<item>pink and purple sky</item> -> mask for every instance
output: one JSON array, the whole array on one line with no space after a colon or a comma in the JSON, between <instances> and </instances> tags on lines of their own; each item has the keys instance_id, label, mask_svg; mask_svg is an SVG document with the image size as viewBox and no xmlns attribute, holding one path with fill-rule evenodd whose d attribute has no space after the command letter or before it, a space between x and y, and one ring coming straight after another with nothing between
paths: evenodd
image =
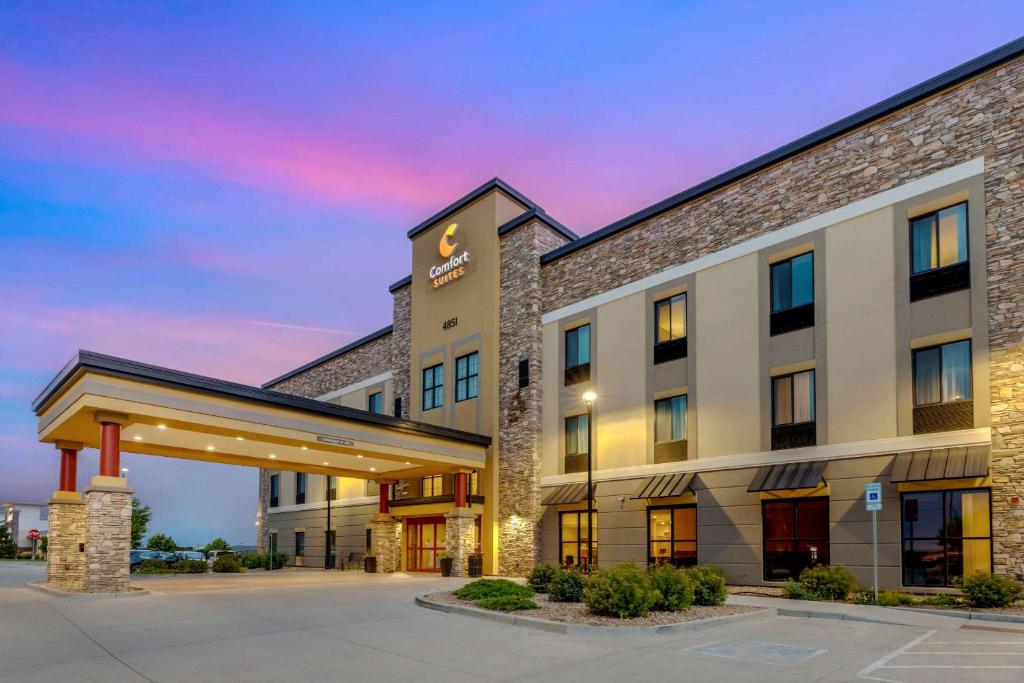
<instances>
[{"instance_id":1,"label":"pink and purple sky","mask_svg":"<svg viewBox=\"0 0 1024 683\"><path fill-rule=\"evenodd\" d=\"M4 2L0 15L0 501L45 501L57 484L57 454L37 441L30 401L77 349L84 348L251 384L259 383L391 322L387 285L410 272L408 228L492 176L501 176L578 233L584 234L1018 37L1024 18L1020 1L775 3L745 2L608 3L567 1L483 6L478 3L180 3ZM204 543L217 534L237 543L255 542L256 471L126 454L122 460L137 496L155 510L150 532L166 532L183 544ZM97 472L97 454L87 451L80 465L80 482Z\"/></svg>"}]
</instances>

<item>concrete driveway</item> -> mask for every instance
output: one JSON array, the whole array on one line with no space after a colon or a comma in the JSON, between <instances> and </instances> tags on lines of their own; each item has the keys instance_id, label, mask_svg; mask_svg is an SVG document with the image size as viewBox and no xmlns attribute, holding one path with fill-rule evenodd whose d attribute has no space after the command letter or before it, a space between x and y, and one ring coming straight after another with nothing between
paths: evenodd
<instances>
[{"instance_id":1,"label":"concrete driveway","mask_svg":"<svg viewBox=\"0 0 1024 683\"><path fill-rule=\"evenodd\" d=\"M0 562L0 681L157 681L478 681L482 680L591 681L757 681L866 680L908 682L932 680L943 671L897 667L940 664L984 663L1006 667L1024 664L1024 636L986 631L945 630L812 619L767 617L695 633L664 636L611 635L592 637L554 635L426 610L412 604L415 595L456 586L458 581L438 577L392 576L295 571L227 576L148 577L136 583L152 593L129 598L70 599L46 596L4 579L13 564ZM945 671L961 681L1020 681L1022 670L1017 667ZM935 653L961 651L948 644L969 642L972 650L1006 654L954 656Z\"/></svg>"}]
</instances>

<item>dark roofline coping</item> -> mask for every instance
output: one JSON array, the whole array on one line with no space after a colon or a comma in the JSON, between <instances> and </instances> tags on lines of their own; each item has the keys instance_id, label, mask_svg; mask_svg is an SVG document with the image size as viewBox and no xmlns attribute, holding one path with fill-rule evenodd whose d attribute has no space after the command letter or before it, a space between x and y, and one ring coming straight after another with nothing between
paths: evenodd
<instances>
[{"instance_id":1,"label":"dark roofline coping","mask_svg":"<svg viewBox=\"0 0 1024 683\"><path fill-rule=\"evenodd\" d=\"M54 397L66 383L75 377L79 370L87 370L107 375L146 381L166 386L196 390L204 393L303 411L320 415L339 418L409 433L447 439L484 446L490 446L491 438L487 436L408 420L241 384L147 364L89 351L80 350L33 402L32 407L36 413Z\"/></svg>"},{"instance_id":2,"label":"dark roofline coping","mask_svg":"<svg viewBox=\"0 0 1024 683\"><path fill-rule=\"evenodd\" d=\"M451 214L459 210L478 199L491 190L498 189L508 196L528 209L541 209L538 205L521 193L510 186L499 178L495 177L481 185L408 231L407 235L411 239Z\"/></svg>"},{"instance_id":3,"label":"dark roofline coping","mask_svg":"<svg viewBox=\"0 0 1024 683\"><path fill-rule=\"evenodd\" d=\"M498 231L499 237L507 234L519 227L526 224L535 219L538 220L570 241L579 239L579 236L544 212L541 208L533 208L499 226Z\"/></svg>"},{"instance_id":4,"label":"dark roofline coping","mask_svg":"<svg viewBox=\"0 0 1024 683\"><path fill-rule=\"evenodd\" d=\"M411 274L397 281L389 286L389 292L393 293L399 289L400 289L411 284L412 278Z\"/></svg>"},{"instance_id":5,"label":"dark roofline coping","mask_svg":"<svg viewBox=\"0 0 1024 683\"><path fill-rule=\"evenodd\" d=\"M541 256L541 264L545 265L628 229L638 224L692 201L842 135L1005 63L1024 53L1024 37L1017 39L820 129L701 183L650 206L568 244L559 247Z\"/></svg>"},{"instance_id":6,"label":"dark roofline coping","mask_svg":"<svg viewBox=\"0 0 1024 683\"><path fill-rule=\"evenodd\" d=\"M393 325L388 325L323 356L307 363L282 375L262 384L260 387L265 389L291 378L301 373L356 349L391 333L393 328Z\"/></svg>"}]
</instances>

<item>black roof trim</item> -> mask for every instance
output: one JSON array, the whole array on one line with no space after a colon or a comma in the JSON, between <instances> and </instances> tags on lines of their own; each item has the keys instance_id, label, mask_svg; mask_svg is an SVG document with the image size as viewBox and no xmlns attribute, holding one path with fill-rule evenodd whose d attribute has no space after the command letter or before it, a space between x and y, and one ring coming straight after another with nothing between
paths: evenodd
<instances>
[{"instance_id":1,"label":"black roof trim","mask_svg":"<svg viewBox=\"0 0 1024 683\"><path fill-rule=\"evenodd\" d=\"M490 446L491 438L487 436L393 417L246 385L151 365L99 353L81 350L48 385L31 405L36 413L56 395L64 384L80 370L87 370L113 376L147 381L167 386L197 390L205 393L249 401L262 404L294 409L330 417L335 417L409 433L449 439L484 446Z\"/></svg>"},{"instance_id":2,"label":"black roof trim","mask_svg":"<svg viewBox=\"0 0 1024 683\"><path fill-rule=\"evenodd\" d=\"M838 121L648 207L566 245L561 246L543 255L540 263L547 264L707 194L862 126L1024 54L1024 37L1015 40Z\"/></svg>"},{"instance_id":3,"label":"black roof trim","mask_svg":"<svg viewBox=\"0 0 1024 683\"><path fill-rule=\"evenodd\" d=\"M411 284L412 278L411 274L397 281L389 286L389 292L393 293L399 289L400 289Z\"/></svg>"},{"instance_id":4,"label":"black roof trim","mask_svg":"<svg viewBox=\"0 0 1024 683\"><path fill-rule=\"evenodd\" d=\"M480 186L408 231L408 237L411 239L447 216L459 210L494 189L498 189L528 209L540 209L538 205L521 193L497 177L495 177Z\"/></svg>"},{"instance_id":5,"label":"black roof trim","mask_svg":"<svg viewBox=\"0 0 1024 683\"><path fill-rule=\"evenodd\" d=\"M389 325L354 341L334 351L292 370L261 385L261 388L267 388L291 378L303 372L376 340L391 333L393 328Z\"/></svg>"},{"instance_id":6,"label":"black roof trim","mask_svg":"<svg viewBox=\"0 0 1024 683\"><path fill-rule=\"evenodd\" d=\"M562 224L554 219L539 208L533 208L499 226L497 235L502 236L535 219L540 221L570 241L579 239L579 236Z\"/></svg>"}]
</instances>

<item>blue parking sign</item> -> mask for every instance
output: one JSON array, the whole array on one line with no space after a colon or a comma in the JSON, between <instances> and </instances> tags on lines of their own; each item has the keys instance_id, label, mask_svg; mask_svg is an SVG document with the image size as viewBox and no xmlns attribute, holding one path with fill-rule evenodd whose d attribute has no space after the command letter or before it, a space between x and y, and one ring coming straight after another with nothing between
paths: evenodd
<instances>
[{"instance_id":1,"label":"blue parking sign","mask_svg":"<svg viewBox=\"0 0 1024 683\"><path fill-rule=\"evenodd\" d=\"M881 483L869 483L865 485L865 493L866 511L880 511L882 508L882 498Z\"/></svg>"}]
</instances>

